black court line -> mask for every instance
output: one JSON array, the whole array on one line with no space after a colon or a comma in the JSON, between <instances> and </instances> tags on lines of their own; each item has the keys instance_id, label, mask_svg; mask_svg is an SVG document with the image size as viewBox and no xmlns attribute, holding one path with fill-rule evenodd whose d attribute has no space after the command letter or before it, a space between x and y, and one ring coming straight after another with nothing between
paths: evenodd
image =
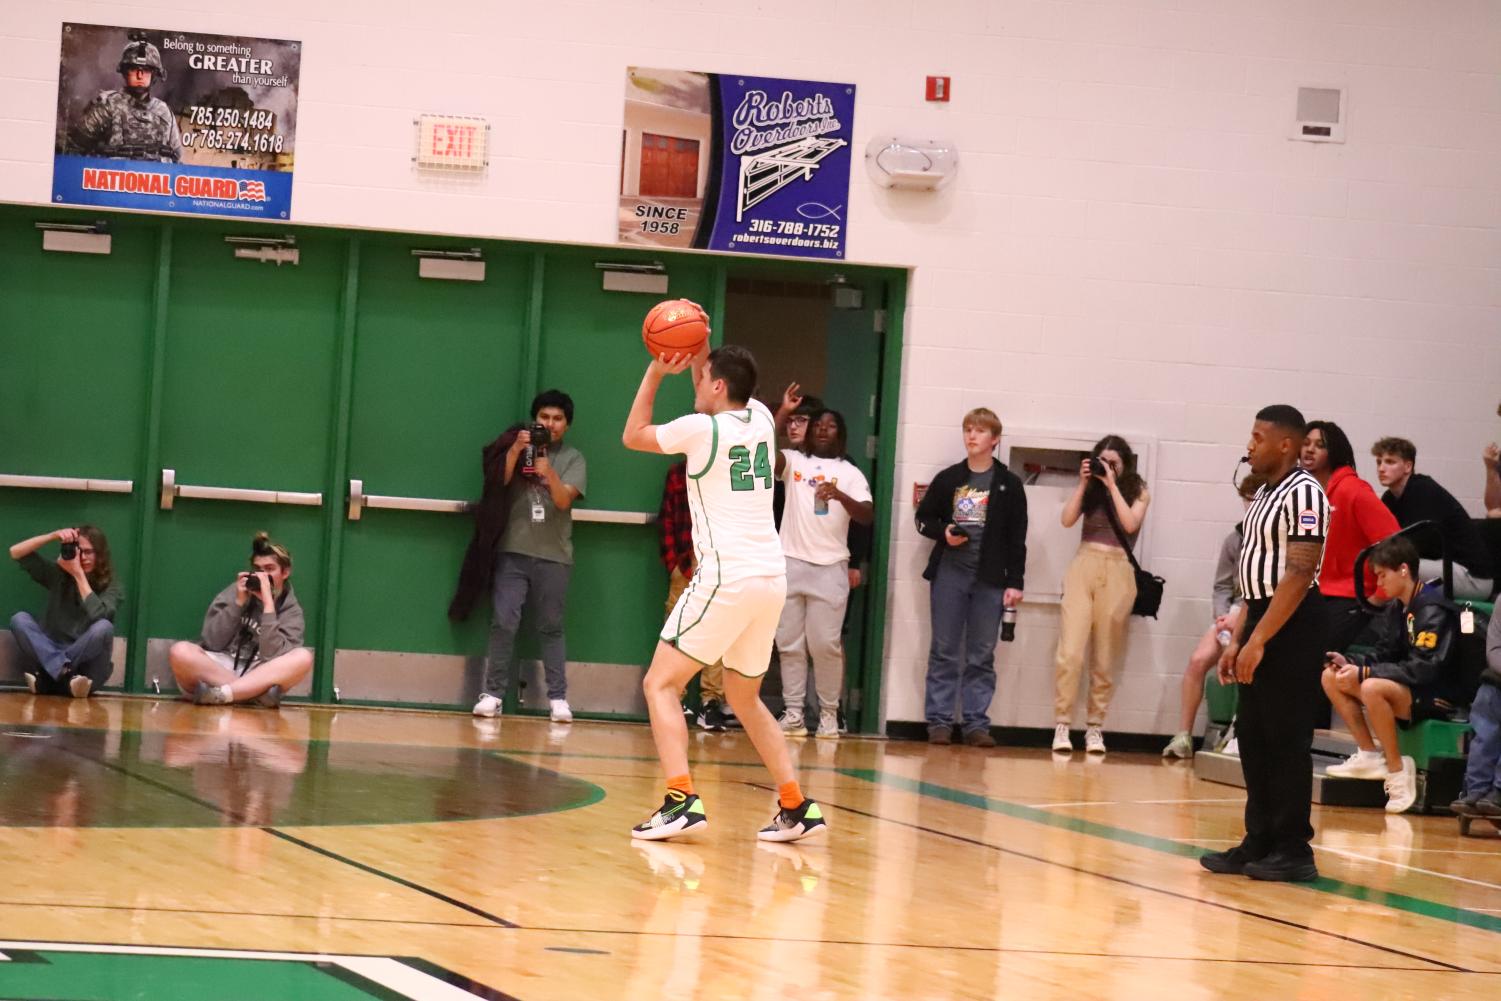
<instances>
[{"instance_id":1,"label":"black court line","mask_svg":"<svg viewBox=\"0 0 1501 1001\"><path fill-rule=\"evenodd\" d=\"M249 824L240 814L154 779L134 773L128 769L105 760L87 755L65 745L59 745L61 750L142 783L212 811L242 827L254 826L265 833L331 859L413 890L465 911L501 927L518 928L517 924L433 889L323 848L272 827Z\"/></svg>"},{"instance_id":2,"label":"black court line","mask_svg":"<svg viewBox=\"0 0 1501 1001\"><path fill-rule=\"evenodd\" d=\"M1206 906L1241 914L1284 926L1344 941L1414 961L1434 965L1446 971L1471 974L1483 972L1340 933L1329 931L1288 919L1151 885L1061 862L950 832L888 817L821 799L819 804L873 820L905 827L936 836L1105 880L1149 892L1173 897ZM754 782L743 782L747 786L774 793L770 787ZM1319 966L1327 964L1309 964Z\"/></svg>"},{"instance_id":3,"label":"black court line","mask_svg":"<svg viewBox=\"0 0 1501 1001\"><path fill-rule=\"evenodd\" d=\"M29 900L25 901L0 899L0 907L17 907L79 909L240 917L261 917L359 923L378 923L460 928L489 928L494 926L490 923L466 922L447 922L410 919L301 914L280 912L230 911L196 908L181 908L135 905L65 903Z\"/></svg>"},{"instance_id":4,"label":"black court line","mask_svg":"<svg viewBox=\"0 0 1501 1001\"><path fill-rule=\"evenodd\" d=\"M303 840L285 832L271 827L260 827L263 832L318 854L424 894L491 922L501 927L514 929L522 926L457 899L434 889L387 872Z\"/></svg>"},{"instance_id":5,"label":"black court line","mask_svg":"<svg viewBox=\"0 0 1501 1001\"><path fill-rule=\"evenodd\" d=\"M991 946L947 945L843 939L800 938L712 933L697 933L690 936L678 931L647 931L636 929L592 929L546 926L527 926L517 930L524 932L573 933L584 935L601 935L685 938L712 940L823 945L881 949L1006 954L1095 959L1126 959L1169 962L1304 968L1376 970L1383 972L1412 972L1438 974L1471 973L1478 975L1501 976L1501 972L1436 969L1429 966L1373 966L1357 963L1323 963L1277 960L1182 956ZM1423 963L1432 962L1418 957Z\"/></svg>"}]
</instances>

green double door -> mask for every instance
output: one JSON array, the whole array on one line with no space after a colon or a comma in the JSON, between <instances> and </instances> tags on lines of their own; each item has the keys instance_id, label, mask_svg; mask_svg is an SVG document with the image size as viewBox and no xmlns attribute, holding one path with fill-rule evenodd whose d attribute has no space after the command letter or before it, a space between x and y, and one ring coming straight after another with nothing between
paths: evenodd
<instances>
[{"instance_id":1,"label":"green double door","mask_svg":"<svg viewBox=\"0 0 1501 1001\"><path fill-rule=\"evenodd\" d=\"M90 521L105 528L126 600L117 619L117 690L172 691L166 652L174 640L197 638L207 605L247 565L253 534L265 530L293 553L292 587L304 611L316 671L293 696L342 701L467 706L479 687L490 622L487 595L466 622L452 622L447 613L474 521L462 511L408 509L481 496L481 449L525 413L533 393L553 386L572 394L576 410L568 438L588 462L588 489L575 517L575 557L566 623L571 697L582 712L642 716L640 677L654 646L666 585L653 523L670 458L629 452L619 445L622 426L647 361L639 336L641 317L662 294L605 291L600 263L648 261L640 252L483 242L483 282L419 278L418 251L466 249L476 241L293 228L299 261L281 265L236 255L255 228L226 222L111 216L109 254L47 253L36 223L81 218L41 207L0 208L0 543ZM723 317L727 266L717 258L687 255L667 259L668 297L691 297ZM45 596L23 573L0 568L0 612L41 608ZM522 640L522 686L510 699L535 708L543 702L533 646ZM662 388L656 415L665 420L691 408L692 386L682 377ZM16 682L15 653L0 619L0 683ZM363 495L397 501L350 508L352 481Z\"/></svg>"}]
</instances>

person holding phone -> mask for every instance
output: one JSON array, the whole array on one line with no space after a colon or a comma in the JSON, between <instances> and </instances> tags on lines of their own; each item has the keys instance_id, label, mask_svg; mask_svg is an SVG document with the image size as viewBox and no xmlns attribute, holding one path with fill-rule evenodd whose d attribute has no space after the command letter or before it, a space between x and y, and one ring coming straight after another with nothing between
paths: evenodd
<instances>
[{"instance_id":1,"label":"person holding phone","mask_svg":"<svg viewBox=\"0 0 1501 1001\"><path fill-rule=\"evenodd\" d=\"M1371 652L1347 657L1338 651L1327 651L1321 685L1356 741L1359 749L1343 763L1331 766L1325 772L1338 778L1382 778L1388 798L1386 812L1403 813L1417 800L1415 759L1400 755L1397 729L1427 718L1447 718L1461 699L1458 673L1459 612L1443 598L1441 584L1423 585L1418 549L1409 538L1397 536L1376 544L1368 560L1381 590L1389 596L1379 645Z\"/></svg>"},{"instance_id":2,"label":"person holding phone","mask_svg":"<svg viewBox=\"0 0 1501 1001\"><path fill-rule=\"evenodd\" d=\"M40 623L27 611L18 612L9 620L12 633L20 652L22 673L32 694L66 694L83 699L105 683L112 671L113 621L124 595L114 575L106 533L92 525L63 528L19 542L9 548L11 558L37 583L48 591L48 600ZM43 558L38 551L53 540L59 543L59 555L53 562Z\"/></svg>"},{"instance_id":3,"label":"person holding phone","mask_svg":"<svg viewBox=\"0 0 1501 1001\"><path fill-rule=\"evenodd\" d=\"M930 744L952 744L956 701L961 704L960 726L965 744L983 748L995 746L988 713L996 689L995 650L1004 609L1014 609L1023 601L1028 507L1021 480L993 455L1002 434L1002 423L992 410L982 407L966 413L961 426L966 459L940 471L931 482L914 512L917 531L935 541L923 577L930 581L931 639L926 685L925 713Z\"/></svg>"}]
</instances>

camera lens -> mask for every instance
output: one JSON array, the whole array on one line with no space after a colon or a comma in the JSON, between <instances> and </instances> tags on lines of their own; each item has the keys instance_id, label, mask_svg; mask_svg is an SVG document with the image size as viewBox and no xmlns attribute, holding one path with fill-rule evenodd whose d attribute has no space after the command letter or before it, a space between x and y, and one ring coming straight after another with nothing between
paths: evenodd
<instances>
[{"instance_id":1,"label":"camera lens","mask_svg":"<svg viewBox=\"0 0 1501 1001\"><path fill-rule=\"evenodd\" d=\"M63 559L68 560L76 558L78 551L77 543L65 542L60 545L60 554Z\"/></svg>"}]
</instances>

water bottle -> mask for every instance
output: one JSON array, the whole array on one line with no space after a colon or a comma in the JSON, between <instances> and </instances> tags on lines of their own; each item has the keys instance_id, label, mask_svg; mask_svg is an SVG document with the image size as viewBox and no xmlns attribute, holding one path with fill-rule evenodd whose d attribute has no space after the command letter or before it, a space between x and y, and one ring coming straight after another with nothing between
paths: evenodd
<instances>
[{"instance_id":1,"label":"water bottle","mask_svg":"<svg viewBox=\"0 0 1501 1001\"><path fill-rule=\"evenodd\" d=\"M814 514L820 516L826 516L829 512L828 499L819 496L816 491L814 505ZM837 477L827 481L833 486L837 486Z\"/></svg>"},{"instance_id":2,"label":"water bottle","mask_svg":"<svg viewBox=\"0 0 1501 1001\"><path fill-rule=\"evenodd\" d=\"M1233 639L1233 633L1228 629L1221 629L1217 634L1217 641L1221 647L1228 647L1231 643Z\"/></svg>"}]
</instances>

